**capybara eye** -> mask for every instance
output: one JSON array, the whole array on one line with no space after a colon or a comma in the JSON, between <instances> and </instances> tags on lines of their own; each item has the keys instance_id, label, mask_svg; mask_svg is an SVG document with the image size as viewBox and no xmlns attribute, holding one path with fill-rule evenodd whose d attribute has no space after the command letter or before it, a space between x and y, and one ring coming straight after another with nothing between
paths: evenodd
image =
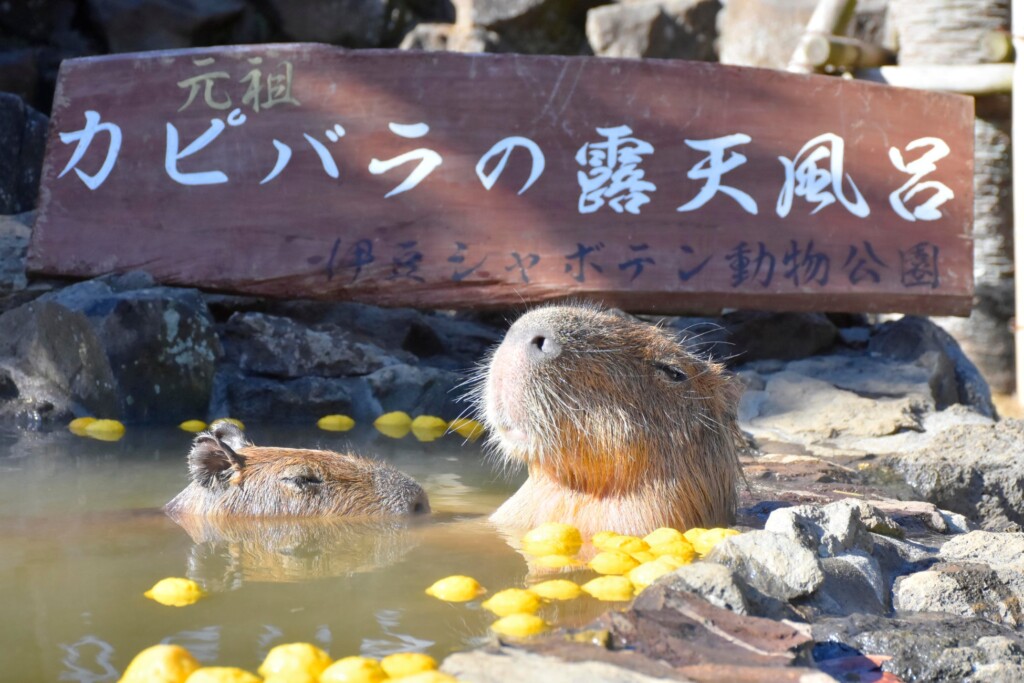
<instances>
[{"instance_id":1,"label":"capybara eye","mask_svg":"<svg viewBox=\"0 0 1024 683\"><path fill-rule=\"evenodd\" d=\"M676 382L682 382L687 380L688 376L685 371L673 365L666 363L655 363L655 367L670 380Z\"/></svg>"},{"instance_id":2,"label":"capybara eye","mask_svg":"<svg viewBox=\"0 0 1024 683\"><path fill-rule=\"evenodd\" d=\"M300 489L304 489L324 483L323 480L318 476L311 474L304 474L281 478L282 480Z\"/></svg>"}]
</instances>

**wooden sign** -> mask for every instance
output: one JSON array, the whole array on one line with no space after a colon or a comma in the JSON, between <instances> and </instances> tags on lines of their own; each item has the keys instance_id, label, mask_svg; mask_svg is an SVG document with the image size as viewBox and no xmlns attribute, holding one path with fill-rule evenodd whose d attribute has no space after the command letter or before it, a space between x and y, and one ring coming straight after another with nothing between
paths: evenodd
<instances>
[{"instance_id":1,"label":"wooden sign","mask_svg":"<svg viewBox=\"0 0 1024 683\"><path fill-rule=\"evenodd\" d=\"M531 56L355 51L305 44L212 48L68 60L61 67L51 124L40 206L28 257L32 272L85 278L114 271L146 270L160 282L274 297L306 297L425 307L498 307L572 296L643 311L677 311L718 307L967 314L972 296L973 106L970 98L837 79L700 63Z\"/></svg>"}]
</instances>

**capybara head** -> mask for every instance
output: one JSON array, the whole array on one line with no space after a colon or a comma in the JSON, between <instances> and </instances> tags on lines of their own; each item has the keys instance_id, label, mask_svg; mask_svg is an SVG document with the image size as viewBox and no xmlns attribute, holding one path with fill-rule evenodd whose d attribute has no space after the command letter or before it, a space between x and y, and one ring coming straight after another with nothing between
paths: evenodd
<instances>
[{"instance_id":1,"label":"capybara head","mask_svg":"<svg viewBox=\"0 0 1024 683\"><path fill-rule=\"evenodd\" d=\"M565 521L590 531L607 529L630 533L644 533L660 526L690 527L728 524L734 515L739 468L737 452L739 433L736 417L739 389L721 366L690 353L666 331L633 318L589 306L548 306L529 312L514 323L489 360L478 384L476 400L493 442L503 457L528 464L529 477L524 486L495 513L493 519L502 524L527 528L547 521Z\"/></svg>"},{"instance_id":2,"label":"capybara head","mask_svg":"<svg viewBox=\"0 0 1024 683\"><path fill-rule=\"evenodd\" d=\"M186 515L267 517L282 516L376 516L422 514L430 511L428 499L422 488L411 478L388 465L352 455L327 451L284 448L257 447L248 443L240 429L229 423L218 423L213 430L197 435L188 458L191 483L164 508L171 516Z\"/></svg>"}]
</instances>

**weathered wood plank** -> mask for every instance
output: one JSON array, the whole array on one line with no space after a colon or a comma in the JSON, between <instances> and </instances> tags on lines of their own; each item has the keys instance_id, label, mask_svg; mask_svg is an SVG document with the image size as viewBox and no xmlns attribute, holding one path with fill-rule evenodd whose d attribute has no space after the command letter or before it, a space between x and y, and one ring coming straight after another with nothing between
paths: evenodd
<instances>
[{"instance_id":1,"label":"weathered wood plank","mask_svg":"<svg viewBox=\"0 0 1024 683\"><path fill-rule=\"evenodd\" d=\"M62 66L51 124L40 205L28 259L32 272L83 277L144 268L161 282L277 297L308 297L427 307L495 307L573 296L648 312L727 307L966 314L972 295L972 102L969 98L818 77L700 63L582 58L346 51L317 44L213 48L69 60Z\"/></svg>"}]
</instances>

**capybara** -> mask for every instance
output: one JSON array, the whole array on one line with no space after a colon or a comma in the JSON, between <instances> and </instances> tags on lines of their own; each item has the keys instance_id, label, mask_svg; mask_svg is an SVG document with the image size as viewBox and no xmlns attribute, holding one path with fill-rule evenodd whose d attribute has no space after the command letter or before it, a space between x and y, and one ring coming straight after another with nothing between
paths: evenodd
<instances>
[{"instance_id":1,"label":"capybara","mask_svg":"<svg viewBox=\"0 0 1024 683\"><path fill-rule=\"evenodd\" d=\"M630 317L584 305L562 305L537 308L518 319L488 360L479 378L474 397L493 444L508 461L526 463L529 477L522 487L493 514L492 520L505 527L530 528L551 520L577 525L585 534L605 530L641 535L664 525L679 528L721 526L733 521L740 470L737 452L741 436L737 423L738 383L718 364L693 355L664 330Z\"/></svg>"},{"instance_id":2,"label":"capybara","mask_svg":"<svg viewBox=\"0 0 1024 683\"><path fill-rule=\"evenodd\" d=\"M210 431L198 435L188 456L191 483L164 507L172 519L185 515L215 516L274 517L296 516L303 517L411 515L429 513L430 507L426 493L414 480L391 466L352 455L328 451L254 446L247 442L241 430L232 424L221 421Z\"/></svg>"}]
</instances>

